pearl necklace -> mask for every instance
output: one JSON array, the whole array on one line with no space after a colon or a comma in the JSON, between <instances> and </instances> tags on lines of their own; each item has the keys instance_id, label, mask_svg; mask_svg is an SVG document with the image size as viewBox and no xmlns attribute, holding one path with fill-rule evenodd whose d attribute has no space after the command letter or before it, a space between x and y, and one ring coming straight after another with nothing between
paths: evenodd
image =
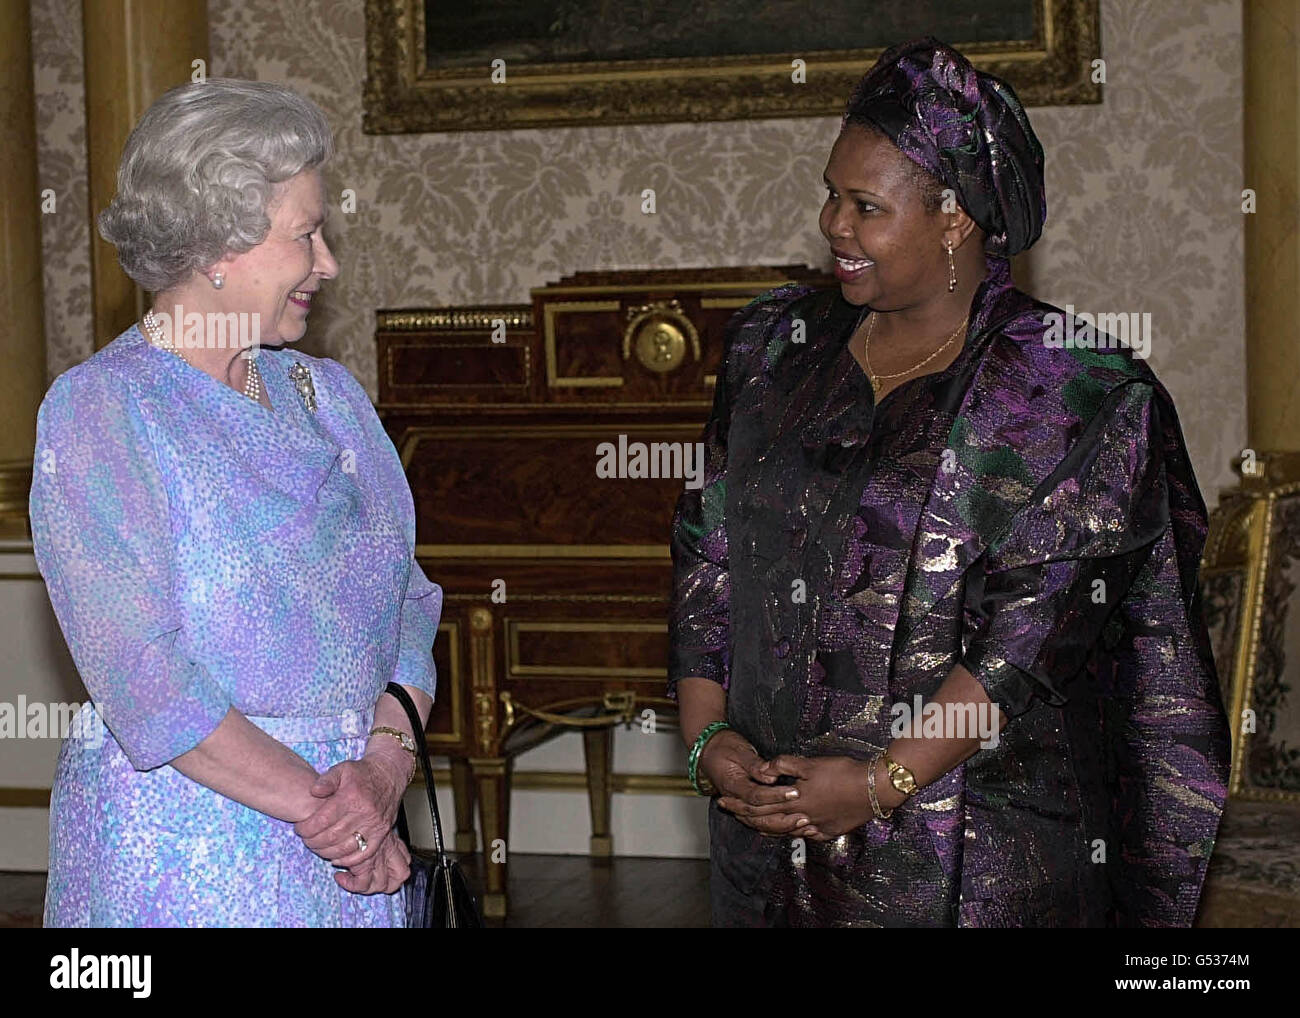
<instances>
[{"instance_id":1,"label":"pearl necklace","mask_svg":"<svg viewBox=\"0 0 1300 1018\"><path fill-rule=\"evenodd\" d=\"M143 318L144 328L151 341L156 347L174 354L183 362L188 363L175 345L164 340L161 325L154 314L153 309L148 309ZM244 395L255 402L260 403L262 386L259 366L255 357L245 356L247 367Z\"/></svg>"}]
</instances>

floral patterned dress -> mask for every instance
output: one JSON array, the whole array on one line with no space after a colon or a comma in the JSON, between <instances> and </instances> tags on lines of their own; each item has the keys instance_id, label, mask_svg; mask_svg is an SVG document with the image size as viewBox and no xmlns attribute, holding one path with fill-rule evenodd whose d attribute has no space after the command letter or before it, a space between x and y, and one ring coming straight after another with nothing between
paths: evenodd
<instances>
[{"instance_id":1,"label":"floral patterned dress","mask_svg":"<svg viewBox=\"0 0 1300 1018\"><path fill-rule=\"evenodd\" d=\"M338 887L332 866L309 851L287 823L253 810L185 777L168 762L198 745L233 708L320 770L362 756L376 701L390 679L434 694L432 649L443 595L414 561L414 505L399 459L363 390L342 365L286 349L262 348L259 361L271 411L151 343L134 327L55 381L40 408L31 510L35 554L69 648L105 732L103 739L69 738L61 748L51 802L49 877L44 919L49 926L401 926L405 919L401 893L357 896ZM288 374L295 362L309 370L318 406L310 413Z\"/></svg>"}]
</instances>

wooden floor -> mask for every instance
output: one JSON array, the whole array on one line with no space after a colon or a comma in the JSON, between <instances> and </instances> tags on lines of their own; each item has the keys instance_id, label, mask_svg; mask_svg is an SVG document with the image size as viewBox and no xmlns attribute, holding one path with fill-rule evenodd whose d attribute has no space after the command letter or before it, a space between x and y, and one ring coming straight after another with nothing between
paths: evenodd
<instances>
[{"instance_id":1,"label":"wooden floor","mask_svg":"<svg viewBox=\"0 0 1300 1018\"><path fill-rule=\"evenodd\" d=\"M581 856L513 855L510 861L510 916L504 921L489 922L490 926L518 928L591 927L602 928L662 928L705 927L709 926L708 867L707 860L631 858L600 862ZM0 872L0 928L31 928L40 926L46 880L45 874ZM471 880L477 885L475 874L469 869Z\"/></svg>"},{"instance_id":2,"label":"wooden floor","mask_svg":"<svg viewBox=\"0 0 1300 1018\"><path fill-rule=\"evenodd\" d=\"M709 926L708 862L704 860L621 858L605 863L578 856L514 855L510 864L510 918L487 925L508 928L664 928ZM1248 857L1240 853L1216 853L1201 901L1196 926L1237 928L1300 927L1300 897L1283 877L1295 872L1294 855L1300 836L1292 837L1289 829L1276 841L1279 857L1270 864L1260 851ZM29 928L40 926L46 879L45 874L0 872L0 928ZM466 868L477 891L481 888L471 864Z\"/></svg>"},{"instance_id":3,"label":"wooden floor","mask_svg":"<svg viewBox=\"0 0 1300 1018\"><path fill-rule=\"evenodd\" d=\"M607 862L579 856L513 855L510 862L510 914L504 923L494 922L488 925L518 928L579 927L612 928L707 928L709 924L708 860L641 858L618 858Z\"/></svg>"}]
</instances>

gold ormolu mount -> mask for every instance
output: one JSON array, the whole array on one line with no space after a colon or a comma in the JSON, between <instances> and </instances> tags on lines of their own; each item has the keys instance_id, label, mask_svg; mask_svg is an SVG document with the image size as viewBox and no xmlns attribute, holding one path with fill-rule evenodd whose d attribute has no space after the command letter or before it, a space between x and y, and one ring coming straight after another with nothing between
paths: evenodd
<instances>
[{"instance_id":1,"label":"gold ormolu mount","mask_svg":"<svg viewBox=\"0 0 1300 1018\"><path fill-rule=\"evenodd\" d=\"M684 361L688 346L695 360L700 360L701 350L698 332L685 314L679 301L675 299L655 300L639 306L629 307L626 312L628 323L623 336L622 350L624 361L634 353L643 367L655 373L664 373L674 370Z\"/></svg>"},{"instance_id":2,"label":"gold ormolu mount","mask_svg":"<svg viewBox=\"0 0 1300 1018\"><path fill-rule=\"evenodd\" d=\"M1224 490L1213 513L1202 558L1200 580L1204 614L1211 639L1232 737L1232 766L1228 791L1235 798L1279 802L1300 802L1300 754L1293 748L1300 743L1300 710L1288 704L1285 686L1287 650L1300 654L1300 647L1287 645L1288 622L1296 571L1300 566L1300 453L1261 453L1247 449L1232 462L1242 481L1238 488Z\"/></svg>"}]
</instances>

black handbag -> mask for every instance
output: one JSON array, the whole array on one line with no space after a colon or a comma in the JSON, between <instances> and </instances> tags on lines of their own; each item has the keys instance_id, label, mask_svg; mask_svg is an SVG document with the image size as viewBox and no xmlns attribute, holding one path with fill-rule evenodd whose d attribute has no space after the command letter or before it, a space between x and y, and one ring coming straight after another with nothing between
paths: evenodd
<instances>
[{"instance_id":1,"label":"black handbag","mask_svg":"<svg viewBox=\"0 0 1300 1018\"><path fill-rule=\"evenodd\" d=\"M412 846L404 807L399 807L396 827L411 853L410 875L402 888L407 905L407 928L481 928L483 924L476 901L460 866L445 851L436 795L423 724L409 695L400 685L391 682L385 687L403 706L411 723L424 776L434 834L434 853L419 852Z\"/></svg>"}]
</instances>

